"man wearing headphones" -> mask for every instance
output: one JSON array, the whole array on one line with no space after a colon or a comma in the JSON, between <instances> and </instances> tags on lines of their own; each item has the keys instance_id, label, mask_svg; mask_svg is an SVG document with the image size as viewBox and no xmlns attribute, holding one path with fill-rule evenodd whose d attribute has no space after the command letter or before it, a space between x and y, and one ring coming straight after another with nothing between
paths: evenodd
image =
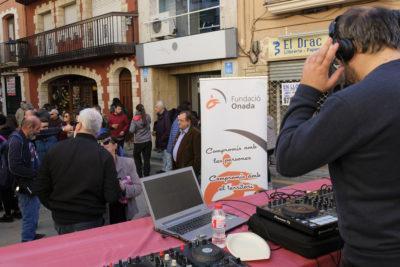
<instances>
[{"instance_id":1,"label":"man wearing headphones","mask_svg":"<svg viewBox=\"0 0 400 267\"><path fill-rule=\"evenodd\" d=\"M382 8L354 8L349 10L335 20L330 27L330 38L321 49L306 60L300 85L283 120L281 132L276 145L277 170L284 176L299 176L328 163L336 199L340 233L345 243L343 251L342 266L381 267L400 266L400 96L400 25L398 12ZM319 98L335 86L343 74L347 83L352 85L331 95L317 114ZM341 67L329 77L329 69L335 59L341 63Z\"/></svg>"}]
</instances>

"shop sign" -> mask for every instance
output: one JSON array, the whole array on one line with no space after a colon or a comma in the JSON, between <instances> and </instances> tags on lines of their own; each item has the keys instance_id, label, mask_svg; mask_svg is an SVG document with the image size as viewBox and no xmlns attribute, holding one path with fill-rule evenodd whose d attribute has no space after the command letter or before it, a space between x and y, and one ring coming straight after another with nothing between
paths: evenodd
<instances>
[{"instance_id":1,"label":"shop sign","mask_svg":"<svg viewBox=\"0 0 400 267\"><path fill-rule=\"evenodd\" d=\"M14 76L13 76L7 76L6 79L7 95L8 96L16 96L15 78Z\"/></svg>"},{"instance_id":2,"label":"shop sign","mask_svg":"<svg viewBox=\"0 0 400 267\"><path fill-rule=\"evenodd\" d=\"M300 83L299 82L295 82L293 83L282 83L281 85L282 93L281 91L282 99L282 106L289 106L291 98L295 95L297 89Z\"/></svg>"},{"instance_id":3,"label":"shop sign","mask_svg":"<svg viewBox=\"0 0 400 267\"><path fill-rule=\"evenodd\" d=\"M297 57L306 57L312 54L317 51L325 43L329 36L325 34L320 34L318 35L290 37L269 38L269 58L270 60L290 58Z\"/></svg>"}]
</instances>

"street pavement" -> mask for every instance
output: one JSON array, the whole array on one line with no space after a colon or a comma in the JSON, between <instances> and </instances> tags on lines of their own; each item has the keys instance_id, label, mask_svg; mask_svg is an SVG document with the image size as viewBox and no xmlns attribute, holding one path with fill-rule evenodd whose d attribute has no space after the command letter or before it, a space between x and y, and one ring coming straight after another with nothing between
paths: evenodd
<instances>
[{"instance_id":1,"label":"street pavement","mask_svg":"<svg viewBox=\"0 0 400 267\"><path fill-rule=\"evenodd\" d=\"M275 165L271 165L271 170L272 181L274 189L293 185L307 181L324 177L330 177L326 166L308 174L301 176L302 177L290 178L282 177L276 172ZM16 220L11 223L0 223L0 247L18 243L20 242L20 236L21 220ZM56 235L50 211L42 206L40 210L40 218L37 233L44 234L48 237ZM136 199L138 204L139 212L135 217L136 218L144 217L149 214L143 193ZM160 156L153 153L151 164L151 174L153 174L162 168ZM132 156L132 150L128 145L126 153L126 156ZM4 212L0 212L0 216L2 216Z\"/></svg>"}]
</instances>

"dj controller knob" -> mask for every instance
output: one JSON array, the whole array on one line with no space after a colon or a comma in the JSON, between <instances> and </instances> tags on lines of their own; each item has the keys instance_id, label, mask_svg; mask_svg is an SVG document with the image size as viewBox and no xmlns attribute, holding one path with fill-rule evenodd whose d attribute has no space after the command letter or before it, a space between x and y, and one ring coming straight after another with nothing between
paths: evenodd
<instances>
[{"instance_id":1,"label":"dj controller knob","mask_svg":"<svg viewBox=\"0 0 400 267\"><path fill-rule=\"evenodd\" d=\"M177 265L177 261L175 259L171 261L171 267L176 267Z\"/></svg>"},{"instance_id":2,"label":"dj controller knob","mask_svg":"<svg viewBox=\"0 0 400 267\"><path fill-rule=\"evenodd\" d=\"M170 259L171 259L169 254L167 254L169 253L165 254L164 259L164 261L170 261Z\"/></svg>"},{"instance_id":3,"label":"dj controller knob","mask_svg":"<svg viewBox=\"0 0 400 267\"><path fill-rule=\"evenodd\" d=\"M196 247L200 246L200 240L198 239L196 239L195 244Z\"/></svg>"}]
</instances>

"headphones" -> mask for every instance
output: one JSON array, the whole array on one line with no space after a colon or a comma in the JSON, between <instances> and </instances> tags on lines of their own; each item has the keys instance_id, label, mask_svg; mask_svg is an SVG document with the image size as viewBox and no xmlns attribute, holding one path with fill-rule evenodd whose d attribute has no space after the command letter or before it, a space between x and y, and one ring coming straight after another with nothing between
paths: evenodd
<instances>
[{"instance_id":1,"label":"headphones","mask_svg":"<svg viewBox=\"0 0 400 267\"><path fill-rule=\"evenodd\" d=\"M336 58L343 62L348 62L354 57L355 51L355 47L353 43L350 39L341 39L338 34L338 22L341 16L339 16L335 18L335 20L330 24L329 29L329 36L333 39L333 43L337 43L340 45L336 54Z\"/></svg>"}]
</instances>

